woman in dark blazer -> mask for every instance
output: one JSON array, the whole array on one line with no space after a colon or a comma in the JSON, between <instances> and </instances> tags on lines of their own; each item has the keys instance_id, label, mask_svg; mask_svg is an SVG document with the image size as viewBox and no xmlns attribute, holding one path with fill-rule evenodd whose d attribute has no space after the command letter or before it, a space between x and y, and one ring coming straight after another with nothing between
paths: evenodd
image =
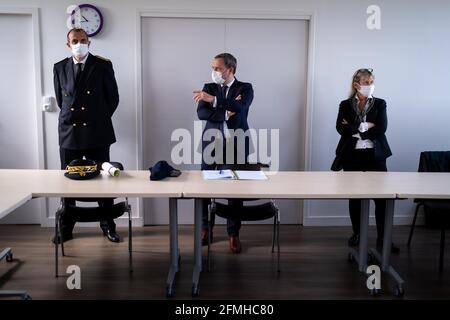
<instances>
[{"instance_id":1,"label":"woman in dark blazer","mask_svg":"<svg viewBox=\"0 0 450 320\"><path fill-rule=\"evenodd\" d=\"M375 79L372 69L358 69L353 76L350 98L340 103L336 124L336 128L341 137L336 150L336 157L331 170L358 171L387 171L386 159L392 155L390 148L385 135L388 123L385 100L373 96ZM353 234L348 241L350 247L359 245L361 200L351 199L348 203L353 230ZM386 201L382 199L375 199L375 210L377 229L377 246L382 246L383 242ZM399 252L398 248L392 245L392 252Z\"/></svg>"}]
</instances>

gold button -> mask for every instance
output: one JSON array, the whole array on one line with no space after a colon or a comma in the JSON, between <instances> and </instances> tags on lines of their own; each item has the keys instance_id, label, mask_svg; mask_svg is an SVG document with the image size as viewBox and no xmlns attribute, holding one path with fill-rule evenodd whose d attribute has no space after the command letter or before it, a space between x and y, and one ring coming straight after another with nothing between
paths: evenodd
<instances>
[{"instance_id":1,"label":"gold button","mask_svg":"<svg viewBox=\"0 0 450 320\"><path fill-rule=\"evenodd\" d=\"M87 124L85 123L83 123L83 126L87 126Z\"/></svg>"},{"instance_id":2,"label":"gold button","mask_svg":"<svg viewBox=\"0 0 450 320\"><path fill-rule=\"evenodd\" d=\"M82 108L80 109L84 111L85 109L85 107L80 107Z\"/></svg>"},{"instance_id":3,"label":"gold button","mask_svg":"<svg viewBox=\"0 0 450 320\"><path fill-rule=\"evenodd\" d=\"M73 108L69 109L72 111L75 111L75 109Z\"/></svg>"},{"instance_id":4,"label":"gold button","mask_svg":"<svg viewBox=\"0 0 450 320\"><path fill-rule=\"evenodd\" d=\"M75 124L74 122L73 127L76 127L76 123Z\"/></svg>"}]
</instances>

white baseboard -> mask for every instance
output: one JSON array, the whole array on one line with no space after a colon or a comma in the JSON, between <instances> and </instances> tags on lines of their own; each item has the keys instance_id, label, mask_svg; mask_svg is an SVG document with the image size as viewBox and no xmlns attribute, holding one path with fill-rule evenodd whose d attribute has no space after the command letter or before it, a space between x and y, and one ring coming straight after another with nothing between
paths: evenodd
<instances>
[{"instance_id":1,"label":"white baseboard","mask_svg":"<svg viewBox=\"0 0 450 320\"><path fill-rule=\"evenodd\" d=\"M311 217L305 217L304 226L351 226L350 219L348 216L315 216ZM394 217L394 225L411 225L412 219L414 217L407 215L409 216L398 216ZM124 227L128 226L128 220L125 216L114 220L119 227ZM54 227L55 223L54 218L48 218L41 223L42 227ZM144 226L143 218L139 217L133 217L132 222L133 226ZM98 223L94 222L92 223L81 223L77 224L77 227L94 227L98 226ZM424 217L420 214L417 219L417 225L423 225L424 221ZM370 224L375 226L375 217L371 216L370 219ZM217 221L217 225L224 224ZM262 223L249 223L252 224L264 224Z\"/></svg>"},{"instance_id":2,"label":"white baseboard","mask_svg":"<svg viewBox=\"0 0 450 320\"><path fill-rule=\"evenodd\" d=\"M304 226L350 226L351 224L349 216L311 216L309 217L305 217L304 222ZM412 215L404 215L400 216L394 216L394 225L411 225L413 217ZM423 215L418 214L416 225L423 225L424 221ZM370 220L370 225L375 225L375 217L371 215Z\"/></svg>"}]
</instances>

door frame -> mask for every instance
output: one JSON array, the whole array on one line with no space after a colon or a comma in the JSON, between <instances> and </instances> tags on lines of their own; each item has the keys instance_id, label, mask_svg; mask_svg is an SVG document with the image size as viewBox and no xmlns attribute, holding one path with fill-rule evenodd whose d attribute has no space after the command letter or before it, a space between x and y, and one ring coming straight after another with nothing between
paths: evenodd
<instances>
[{"instance_id":1,"label":"door frame","mask_svg":"<svg viewBox=\"0 0 450 320\"><path fill-rule=\"evenodd\" d=\"M33 62L34 70L35 97L34 114L35 131L37 138L37 143L35 151L37 156L37 163L38 169L46 169L47 165L47 160L45 154L44 125L44 120L42 108L42 97L43 93L42 88L42 61L41 48L40 25L40 21L39 8L4 7L0 7L0 14L13 15L20 15L31 16L32 22L33 49L32 53L34 58ZM41 226L47 225L47 221L48 199L38 199L34 201L39 201Z\"/></svg>"},{"instance_id":2,"label":"door frame","mask_svg":"<svg viewBox=\"0 0 450 320\"><path fill-rule=\"evenodd\" d=\"M313 99L315 43L315 14L311 12L279 11L258 11L238 10L231 12L224 12L191 10L158 10L138 9L136 15L136 103L136 111L137 161L137 165L138 169L144 169L143 120L143 94L142 55L142 18L163 18L220 19L244 19L267 20L298 20L307 21L308 25L308 38L307 59L306 82L306 105L303 117L304 121L301 125L302 134L300 138L300 150L304 150L299 164L302 171L309 171L311 168L312 144L311 142ZM309 205L307 201L301 201L300 209L303 216L303 225L309 214ZM144 222L143 209L143 199L139 199L138 204L138 212Z\"/></svg>"}]
</instances>

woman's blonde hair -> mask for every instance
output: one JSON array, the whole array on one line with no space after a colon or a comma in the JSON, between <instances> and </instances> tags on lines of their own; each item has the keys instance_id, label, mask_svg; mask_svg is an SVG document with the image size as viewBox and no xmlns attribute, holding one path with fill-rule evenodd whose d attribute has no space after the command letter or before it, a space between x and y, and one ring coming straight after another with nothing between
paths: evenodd
<instances>
[{"instance_id":1,"label":"woman's blonde hair","mask_svg":"<svg viewBox=\"0 0 450 320\"><path fill-rule=\"evenodd\" d=\"M354 82L359 83L362 78L371 77L374 79L375 79L375 77L373 73L373 69L369 68L361 68L363 69L358 69L353 75L351 84L351 88L349 98L354 97L357 91L355 87L354 86Z\"/></svg>"}]
</instances>

